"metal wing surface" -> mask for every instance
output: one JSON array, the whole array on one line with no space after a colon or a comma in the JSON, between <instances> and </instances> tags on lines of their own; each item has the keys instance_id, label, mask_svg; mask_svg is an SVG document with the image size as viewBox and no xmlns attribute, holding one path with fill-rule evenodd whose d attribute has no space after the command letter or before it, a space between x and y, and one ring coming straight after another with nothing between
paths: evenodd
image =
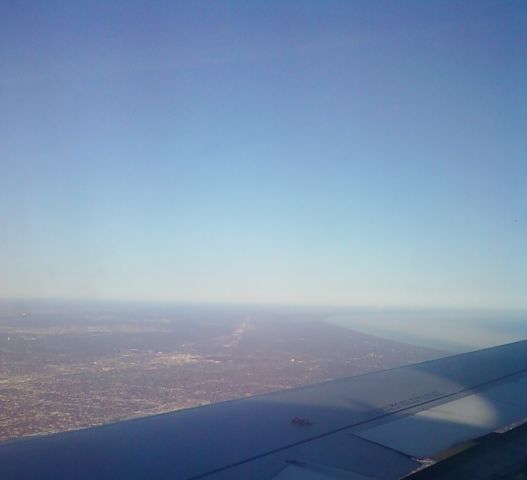
<instances>
[{"instance_id":1,"label":"metal wing surface","mask_svg":"<svg viewBox=\"0 0 527 480\"><path fill-rule=\"evenodd\" d=\"M7 479L204 479L216 480L223 479L397 479L413 472L456 445L518 422L527 417L527 340L510 344L393 369L264 395L32 439L26 439L0 444L0 478Z\"/></svg>"}]
</instances>

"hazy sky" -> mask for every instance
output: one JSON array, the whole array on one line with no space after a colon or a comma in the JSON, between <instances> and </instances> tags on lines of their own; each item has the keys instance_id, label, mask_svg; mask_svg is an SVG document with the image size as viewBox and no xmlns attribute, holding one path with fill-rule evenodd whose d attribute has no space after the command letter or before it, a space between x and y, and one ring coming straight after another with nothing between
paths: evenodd
<instances>
[{"instance_id":1,"label":"hazy sky","mask_svg":"<svg viewBox=\"0 0 527 480\"><path fill-rule=\"evenodd\" d=\"M425 306L527 307L527 1L485 2L406 1L116 2L2 2L0 6L0 297L102 298Z\"/></svg>"}]
</instances>

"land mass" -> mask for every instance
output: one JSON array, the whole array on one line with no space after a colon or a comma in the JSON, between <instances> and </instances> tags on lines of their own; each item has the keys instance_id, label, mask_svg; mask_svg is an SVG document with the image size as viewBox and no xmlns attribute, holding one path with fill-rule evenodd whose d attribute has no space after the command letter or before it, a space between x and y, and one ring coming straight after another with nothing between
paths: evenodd
<instances>
[{"instance_id":1,"label":"land mass","mask_svg":"<svg viewBox=\"0 0 527 480\"><path fill-rule=\"evenodd\" d=\"M0 313L0 441L34 435L40 435L98 425L118 420L165 412L320 382L413 363L442 356L443 352L384 339L323 322L323 315L264 309L164 308L127 309L54 305L29 309L2 306Z\"/></svg>"}]
</instances>

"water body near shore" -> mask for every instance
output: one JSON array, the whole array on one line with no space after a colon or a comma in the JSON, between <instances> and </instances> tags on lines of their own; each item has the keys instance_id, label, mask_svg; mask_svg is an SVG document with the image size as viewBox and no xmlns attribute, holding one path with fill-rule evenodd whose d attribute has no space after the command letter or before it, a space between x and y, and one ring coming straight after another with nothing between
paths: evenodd
<instances>
[{"instance_id":1,"label":"water body near shore","mask_svg":"<svg viewBox=\"0 0 527 480\"><path fill-rule=\"evenodd\" d=\"M490 311L486 310L420 309L394 309L356 308L326 316L325 321L334 324L381 337L421 346L434 348L455 353L464 352L521 340L527 339L527 311L494 310Z\"/></svg>"}]
</instances>

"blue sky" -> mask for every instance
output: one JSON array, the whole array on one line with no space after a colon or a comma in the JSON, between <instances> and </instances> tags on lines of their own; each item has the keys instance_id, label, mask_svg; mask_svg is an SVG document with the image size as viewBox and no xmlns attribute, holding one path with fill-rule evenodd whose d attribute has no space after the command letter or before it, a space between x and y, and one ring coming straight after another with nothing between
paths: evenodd
<instances>
[{"instance_id":1,"label":"blue sky","mask_svg":"<svg viewBox=\"0 0 527 480\"><path fill-rule=\"evenodd\" d=\"M382 2L47 2L3 2L0 8L0 297L76 298L432 307L527 308L527 89L527 4L523 2Z\"/></svg>"}]
</instances>

